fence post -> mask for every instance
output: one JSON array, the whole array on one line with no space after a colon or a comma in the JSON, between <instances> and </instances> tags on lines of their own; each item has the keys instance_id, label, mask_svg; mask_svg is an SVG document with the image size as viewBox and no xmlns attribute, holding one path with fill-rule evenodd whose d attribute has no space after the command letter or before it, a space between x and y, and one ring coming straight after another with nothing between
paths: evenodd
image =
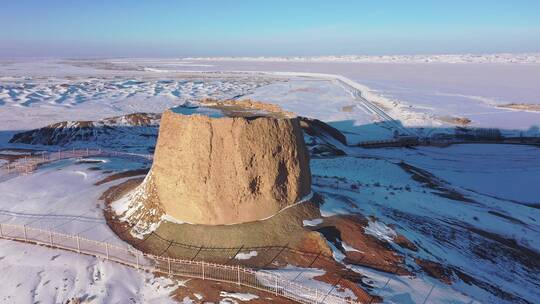
<instances>
[{"instance_id":1,"label":"fence post","mask_svg":"<svg viewBox=\"0 0 540 304\"><path fill-rule=\"evenodd\" d=\"M168 271L170 277L171 275L171 264L170 257L167 257L168 263Z\"/></svg>"},{"instance_id":2,"label":"fence post","mask_svg":"<svg viewBox=\"0 0 540 304\"><path fill-rule=\"evenodd\" d=\"M27 228L25 224L24 227L24 238L26 243L28 241L27 236Z\"/></svg>"},{"instance_id":3,"label":"fence post","mask_svg":"<svg viewBox=\"0 0 540 304\"><path fill-rule=\"evenodd\" d=\"M106 255L106 259L109 260L109 252L108 243L105 243Z\"/></svg>"},{"instance_id":4,"label":"fence post","mask_svg":"<svg viewBox=\"0 0 540 304\"><path fill-rule=\"evenodd\" d=\"M77 252L80 253L80 241L78 233L76 236L77 244Z\"/></svg>"},{"instance_id":5,"label":"fence post","mask_svg":"<svg viewBox=\"0 0 540 304\"><path fill-rule=\"evenodd\" d=\"M52 231L49 231L49 239L51 247L55 246L54 245L53 242L53 238Z\"/></svg>"},{"instance_id":6,"label":"fence post","mask_svg":"<svg viewBox=\"0 0 540 304\"><path fill-rule=\"evenodd\" d=\"M319 297L318 293L318 289L315 289L315 303L319 303L318 298Z\"/></svg>"},{"instance_id":7,"label":"fence post","mask_svg":"<svg viewBox=\"0 0 540 304\"><path fill-rule=\"evenodd\" d=\"M205 280L205 271L204 264L206 263L203 262L201 263L202 267L202 279Z\"/></svg>"},{"instance_id":8,"label":"fence post","mask_svg":"<svg viewBox=\"0 0 540 304\"><path fill-rule=\"evenodd\" d=\"M3 237L2 223L0 223L0 237Z\"/></svg>"},{"instance_id":9,"label":"fence post","mask_svg":"<svg viewBox=\"0 0 540 304\"><path fill-rule=\"evenodd\" d=\"M278 278L275 274L274 276L275 280L275 295L278 295Z\"/></svg>"},{"instance_id":10,"label":"fence post","mask_svg":"<svg viewBox=\"0 0 540 304\"><path fill-rule=\"evenodd\" d=\"M135 254L136 258L136 267L138 271L139 269L139 256L136 252Z\"/></svg>"},{"instance_id":11,"label":"fence post","mask_svg":"<svg viewBox=\"0 0 540 304\"><path fill-rule=\"evenodd\" d=\"M240 285L240 267L241 266L237 265L237 285Z\"/></svg>"}]
</instances>

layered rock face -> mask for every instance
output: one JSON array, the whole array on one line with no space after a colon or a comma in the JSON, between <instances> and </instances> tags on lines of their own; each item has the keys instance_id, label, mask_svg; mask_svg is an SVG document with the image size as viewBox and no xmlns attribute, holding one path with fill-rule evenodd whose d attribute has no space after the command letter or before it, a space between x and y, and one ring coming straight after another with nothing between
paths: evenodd
<instances>
[{"instance_id":1,"label":"layered rock face","mask_svg":"<svg viewBox=\"0 0 540 304\"><path fill-rule=\"evenodd\" d=\"M152 168L148 180L153 185L145 185L149 195L157 198L165 213L181 221L196 224L214 225L242 223L264 219L297 202L311 192L311 175L309 167L309 158L298 118L276 118L268 116L256 117L225 117L213 118L203 115L183 115L168 111L163 114Z\"/></svg>"}]
</instances>

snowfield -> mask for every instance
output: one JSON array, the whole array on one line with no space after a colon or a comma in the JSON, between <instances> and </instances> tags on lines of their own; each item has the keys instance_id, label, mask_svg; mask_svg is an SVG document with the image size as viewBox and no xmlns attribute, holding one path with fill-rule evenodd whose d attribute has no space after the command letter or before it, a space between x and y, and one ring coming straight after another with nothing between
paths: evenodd
<instances>
[{"instance_id":1,"label":"snowfield","mask_svg":"<svg viewBox=\"0 0 540 304\"><path fill-rule=\"evenodd\" d=\"M315 177L315 190L324 195L326 201L321 208L321 215L327 216L357 212L376 218L377 222L369 222L366 232L388 242L396 232L404 235L421 249L414 255L442 263L474 279L466 283L459 281L451 287L456 293L445 291L442 303L461 303L460 294L465 294L482 303L533 303L540 295L537 290L540 246L540 212L537 205L531 206L530 199L539 197L538 187L528 183L535 183L540 175L540 149L525 146L477 145L460 145L448 148L384 149L369 150L357 149L358 156L330 159L315 159L311 161L312 173ZM364 268L354 266L359 272L366 273L378 287L390 278L392 284L385 286L384 292L392 296L384 298L391 303L415 303L423 301L431 288L436 292L441 292L449 287L420 275L414 280L381 274ZM410 286L406 297L395 297L402 292L403 284ZM497 182L498 174L505 178ZM390 289L394 283L396 290ZM397 301L390 301L394 296Z\"/></svg>"},{"instance_id":2,"label":"snowfield","mask_svg":"<svg viewBox=\"0 0 540 304\"><path fill-rule=\"evenodd\" d=\"M84 255L6 240L0 240L0 284L2 288L0 295L0 303L65 303L72 299L79 299L83 303L101 303L106 304L117 303L175 303L168 295L178 287L181 283L162 277L156 277L149 273L141 272L129 267Z\"/></svg>"},{"instance_id":3,"label":"snowfield","mask_svg":"<svg viewBox=\"0 0 540 304\"><path fill-rule=\"evenodd\" d=\"M4 169L0 169L0 221L7 224L28 225L32 227L56 231L68 234L78 234L89 239L102 241L114 244L125 245L107 225L103 214L104 204L99 198L103 192L111 186L126 180L122 179L97 186L93 185L107 176L104 171L118 172L143 168L149 164L126 159L116 158L92 158L84 163L80 163L74 159L56 161L43 166L34 174L15 176L7 173ZM95 163L95 160L102 160L105 162Z\"/></svg>"},{"instance_id":4,"label":"snowfield","mask_svg":"<svg viewBox=\"0 0 540 304\"><path fill-rule=\"evenodd\" d=\"M448 118L469 118L473 127L495 127L512 134L539 135L540 112L502 109L498 106L510 103L540 104L540 74L538 54L481 56L400 56L374 57L170 59L60 60L0 61L0 149L0 222L49 229L126 246L108 227L103 216L103 203L99 198L105 190L126 180L122 178L96 186L99 181L114 173L149 168L149 160L123 157L94 157L85 160L65 159L42 165L30 174L17 176L6 171L8 161L30 154L24 148L57 151L61 146L7 144L13 134L66 120L76 130L75 120L89 121L138 112L159 112L202 98L250 98L278 104L285 110L327 122L344 133L349 144L365 141L392 138L396 131L423 135L454 132ZM324 197L320 218L303 221L305 227L315 227L331 215L360 213L369 220L363 232L376 238L402 254L413 275L399 276L355 265L346 266L363 275L363 285L370 293L384 297L386 303L449 303L535 303L539 297L540 243L540 186L540 148L526 145L468 144L445 147L424 147L385 149L367 149L335 143L347 156L312 157L313 191ZM97 259L42 247L0 240L1 303L64 302L74 296L100 303L170 303L169 293L182 284ZM146 139L108 131L123 125L120 121L115 124L99 124L108 136L97 138L119 150L151 151L156 126L149 127ZM289 267L274 271L303 284L329 291L333 286L312 279L325 273L322 269ZM448 285L429 275L415 262L416 258L437 262L446 267L455 283ZM223 292L224 302L256 300L256 294ZM418 251L400 248L393 239L399 234L413 242ZM257 251L244 251L234 256L237 261L258 257ZM390 121L368 107L370 102L394 119ZM345 254L331 244L335 257L342 260ZM81 139L75 147L93 147ZM360 251L344 243L344 251ZM186 296L184 303L198 302ZM116 207L122 212L126 206L120 203Z\"/></svg>"},{"instance_id":5,"label":"snowfield","mask_svg":"<svg viewBox=\"0 0 540 304\"><path fill-rule=\"evenodd\" d=\"M480 55L474 54L455 54L433 55L382 55L378 56L372 55L350 55L336 56L282 57L205 57L184 58L195 63L187 63L187 65L196 66L197 62L202 60L207 61L247 61L280 62L335 62L354 63L358 62L363 63L483 63L515 63L536 64L540 64L540 53L530 53L518 54L503 53L499 54L484 54Z\"/></svg>"},{"instance_id":6,"label":"snowfield","mask_svg":"<svg viewBox=\"0 0 540 304\"><path fill-rule=\"evenodd\" d=\"M363 127L370 134L358 140L370 140L392 137L393 131L377 124L381 119L362 107L347 88L334 80L342 77L356 83L363 96L387 112L396 123L409 127L426 129L426 133L443 132L457 121L465 122L469 119L471 127L496 128L516 133L539 134L540 112L514 109L501 107L510 104L539 104L540 90L535 80L540 78L540 71L538 61L522 60L518 58L538 58L534 55L471 56L471 58L482 58L481 63L450 63L442 61L435 63L377 63L318 61L282 61L198 59L196 63L183 59L118 59L89 61L65 60L37 60L33 62L10 61L0 64L0 116L7 116L0 124L1 129L23 130L58 121L63 117L75 119L96 119L135 112L161 112L165 109L204 97L223 98L255 98L268 102L278 103L299 114L331 122L346 129L351 129L350 125ZM13 114L27 117L25 125L19 125L20 120L12 118ZM490 60L484 58L514 58L502 61ZM45 119L42 111L47 111L52 115ZM41 110L51 107L56 110ZM12 115L3 115L9 110Z\"/></svg>"},{"instance_id":7,"label":"snowfield","mask_svg":"<svg viewBox=\"0 0 540 304\"><path fill-rule=\"evenodd\" d=\"M121 62L126 66L142 66L146 65L159 66L161 71L172 71L179 72L188 70L205 71L249 71L315 73L341 75L368 87L368 92L373 93L372 97L382 103L392 105L387 109L400 108L391 116L405 125L413 126L436 127L448 125L446 121L449 117L468 118L472 120L471 127L493 127L514 130L527 130L540 124L540 112L516 111L497 106L514 103L539 104L540 88L535 80L540 78L540 66L537 53L532 61L520 61L518 56L509 57L513 59L499 61L486 59L487 57L478 57L481 63L471 63L467 61L451 63L439 60L429 64L414 61L407 63L397 60L390 63L378 61L368 62L303 61L287 60L280 61L230 58L226 60L214 59L200 59L196 61L208 66L184 68L181 64L184 60L178 59L176 65L172 62L160 66L158 59L152 60L148 59L131 63ZM512 63L519 60L522 64ZM529 58L527 54L522 58Z\"/></svg>"},{"instance_id":8,"label":"snowfield","mask_svg":"<svg viewBox=\"0 0 540 304\"><path fill-rule=\"evenodd\" d=\"M22 130L39 127L64 120L92 120L137 112L161 113L166 109L191 101L210 97L220 99L240 97L249 93L258 87L268 84L270 80L241 78L225 79L167 79L137 78L119 79L105 75L98 77L4 77L0 75L0 116L4 119L0 120L0 130Z\"/></svg>"}]
</instances>

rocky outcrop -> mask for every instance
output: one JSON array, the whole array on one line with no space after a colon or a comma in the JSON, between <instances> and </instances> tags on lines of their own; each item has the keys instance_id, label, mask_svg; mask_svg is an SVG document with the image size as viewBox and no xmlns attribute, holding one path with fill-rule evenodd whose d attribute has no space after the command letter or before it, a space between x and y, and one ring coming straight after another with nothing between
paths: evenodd
<instances>
[{"instance_id":1,"label":"rocky outcrop","mask_svg":"<svg viewBox=\"0 0 540 304\"><path fill-rule=\"evenodd\" d=\"M136 113L107 118L95 121L67 121L55 123L44 127L15 134L11 139L9 143L20 143L38 145L74 146L81 145L119 149L117 148L134 150L148 151L152 150L155 144L159 122L161 115L152 113Z\"/></svg>"},{"instance_id":2,"label":"rocky outcrop","mask_svg":"<svg viewBox=\"0 0 540 304\"><path fill-rule=\"evenodd\" d=\"M307 135L314 137L322 138L326 137L326 138L335 140L343 145L347 145L347 141L345 136L337 129L331 126L324 122L317 119L313 119L304 117L300 117L301 124L302 128Z\"/></svg>"},{"instance_id":3,"label":"rocky outcrop","mask_svg":"<svg viewBox=\"0 0 540 304\"><path fill-rule=\"evenodd\" d=\"M320 120L303 117L299 117L300 121L300 124L305 135L305 140L311 156L317 157L340 156L347 155L340 147L344 147L347 146L346 137L338 130Z\"/></svg>"},{"instance_id":4,"label":"rocky outcrop","mask_svg":"<svg viewBox=\"0 0 540 304\"><path fill-rule=\"evenodd\" d=\"M213 118L203 115L184 115L168 111L162 117L153 166L150 173L154 185L150 189L156 192L148 195L158 198L166 214L184 222L211 225L242 223L264 219L297 202L311 192L311 176L309 166L309 158L298 118L278 118L270 116L246 117L225 117Z\"/></svg>"}]
</instances>

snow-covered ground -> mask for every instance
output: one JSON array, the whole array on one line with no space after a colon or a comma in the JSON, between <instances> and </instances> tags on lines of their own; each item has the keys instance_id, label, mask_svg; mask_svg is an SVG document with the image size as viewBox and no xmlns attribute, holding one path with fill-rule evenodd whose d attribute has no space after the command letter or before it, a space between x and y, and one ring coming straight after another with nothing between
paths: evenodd
<instances>
[{"instance_id":1,"label":"snow-covered ground","mask_svg":"<svg viewBox=\"0 0 540 304\"><path fill-rule=\"evenodd\" d=\"M198 61L202 60L207 61L211 60L228 61L254 61L277 62L321 62L370 63L485 63L540 63L540 53L525 53L521 54L503 53L497 54L454 54L432 55L355 55L329 56L267 57L202 57L186 58L186 60L195 61L187 66L196 66Z\"/></svg>"},{"instance_id":2,"label":"snow-covered ground","mask_svg":"<svg viewBox=\"0 0 540 304\"><path fill-rule=\"evenodd\" d=\"M314 277L321 276L325 274L325 270L320 269L316 268L305 268L288 265L287 266L277 270L268 270L267 272L273 273L277 274L286 279L321 291L329 293L332 291L333 287L332 285L313 279ZM351 291L346 289L341 289L333 294L338 294L343 297L349 297L352 299L356 298ZM271 286L272 282L268 282L268 285ZM263 279L263 282L268 281Z\"/></svg>"},{"instance_id":3,"label":"snow-covered ground","mask_svg":"<svg viewBox=\"0 0 540 304\"><path fill-rule=\"evenodd\" d=\"M368 87L379 98L383 98L391 105L401 109L393 113L393 118L406 125L437 127L447 125L444 121L449 117L468 118L472 120L471 127L491 127L526 130L540 124L540 112L518 111L496 107L503 104L516 103L539 104L540 90L536 80L540 78L540 65L537 60L522 60L515 56L502 60L486 60L491 57L478 57L480 63L463 60L453 64L440 59L434 63L420 63L421 60L408 63L398 60L389 63L384 61L362 62L316 61L286 61L231 59L227 60L213 59L201 59L193 61L203 66L182 66L191 60L166 60L167 64L160 64L160 60L110 61L125 66L151 66L162 71L251 71L321 73L341 75ZM417 115L411 115L411 112L425 114L423 121L419 121ZM510 63L518 60L522 64ZM539 58L537 54L530 58Z\"/></svg>"},{"instance_id":4,"label":"snow-covered ground","mask_svg":"<svg viewBox=\"0 0 540 304\"><path fill-rule=\"evenodd\" d=\"M379 105L405 126L448 127L437 118L446 115L473 119L473 126L525 130L540 123L540 113L504 110L495 106L511 102L538 103L540 70L534 57L522 57L429 59L430 64L419 64L419 58L383 59L392 63L364 63L363 59L353 60L270 60L256 61L159 59L76 61L50 60L0 62L0 147L19 148L29 146L5 144L15 131L41 127L54 122L69 120L91 120L137 112L159 112L197 98L252 98L278 104L286 110L325 121L344 131L349 140L369 140L392 137L392 127L362 107L349 88L333 78L312 77L305 73L342 75L358 83L363 96ZM540 151L537 147L511 145L459 145L446 148L425 147L413 149L366 149L346 147L347 157L316 159L311 161L316 191L323 194L326 202L322 207L322 216L360 211L366 216L373 216L365 232L385 241L391 240L394 232L404 235L420 248L414 255L449 266L475 280L457 279L454 285L448 286L420 272L413 277L397 276L357 266L352 268L368 277L363 282L389 303L419 303L429 295L430 302L445 303L534 303L538 297L538 263L533 260L540 249L539 203ZM13 176L0 169L0 222L21 224L75 234L97 240L126 245L108 228L103 217L103 205L99 198L103 191L124 179L97 186L93 184L113 172L146 167L146 162L121 158L98 158L104 162L80 163L73 159L59 161L39 167L37 171L29 175ZM73 296L43 287L49 285L79 293L84 282L90 286L86 293L73 295L92 297L105 302L119 295L132 295L137 302L166 301L167 282L94 259L48 249L3 241L0 245L0 269L18 278L1 283L22 296L13 302L24 302L34 294L36 299L46 303L51 296ZM332 286L310 280L321 272L316 269L299 269L291 266L280 271L300 282L327 290ZM126 281L126 287L101 296L100 289L109 290L117 281ZM101 282L90 284L96 269L103 272ZM236 259L248 259L256 256L256 251L240 253ZM408 251L398 248L409 265L414 265ZM80 282L73 279L64 287L63 277L86 278ZM12 150L4 152L13 158L24 152ZM25 255L34 262L28 267L22 264ZM316 226L320 219L303 223ZM482 64L461 64L471 60ZM30 282L16 287L20 280ZM41 255L48 262L39 264ZM349 208L352 201L357 209Z\"/></svg>"},{"instance_id":5,"label":"snow-covered ground","mask_svg":"<svg viewBox=\"0 0 540 304\"><path fill-rule=\"evenodd\" d=\"M259 79L236 78L220 79L188 79L168 78L162 79L137 77L117 78L107 74L103 75L97 76L48 77L44 76L22 77L0 76L0 131L19 130L26 130L65 120L93 120L137 112L161 113L166 109L183 104L188 101L211 97L220 99L237 97L250 93L258 87L268 84L269 80Z\"/></svg>"},{"instance_id":6,"label":"snow-covered ground","mask_svg":"<svg viewBox=\"0 0 540 304\"><path fill-rule=\"evenodd\" d=\"M44 165L32 174L15 176L0 168L0 219L1 223L23 225L56 231L69 234L77 234L90 239L125 245L107 225L103 214L104 204L99 198L103 192L113 185L121 182L126 179L120 179L116 181L96 186L94 184L113 172L143 168L149 164L121 158L94 158L83 164L74 159L61 160ZM95 162L102 159L102 163ZM107 170L109 174L103 174Z\"/></svg>"},{"instance_id":7,"label":"snow-covered ground","mask_svg":"<svg viewBox=\"0 0 540 304\"><path fill-rule=\"evenodd\" d=\"M168 295L180 286L179 282L161 277L156 277L149 273L141 272L129 267L89 256L39 246L4 240L0 240L0 286L0 303L66 303L73 298L85 303L175 303Z\"/></svg>"},{"instance_id":8,"label":"snow-covered ground","mask_svg":"<svg viewBox=\"0 0 540 304\"><path fill-rule=\"evenodd\" d=\"M435 63L375 63L322 61L208 60L159 59L63 60L9 61L0 65L0 116L7 118L2 121L1 129L24 130L68 116L74 119L95 119L137 111L158 112L189 100L207 97L221 98L248 97L281 104L299 114L324 120L348 130L353 126L371 135L359 140L385 138L393 132L375 124L381 120L361 107L345 86L329 77L343 77L356 82L363 96L378 105L398 123L408 127L447 128L453 119L470 119L471 127L494 127L506 130L528 131L532 134L539 134L540 112L510 109L499 106L514 103L539 104L540 89L535 80L540 78L540 63L522 58L538 58L531 55L513 56L499 55L497 60L479 59L482 63L450 63L442 61ZM26 117L26 124L20 125L13 115ZM48 111L49 117L45 118L42 111ZM472 56L469 58L493 58ZM314 76L326 74L323 78Z\"/></svg>"},{"instance_id":9,"label":"snow-covered ground","mask_svg":"<svg viewBox=\"0 0 540 304\"><path fill-rule=\"evenodd\" d=\"M408 163L428 171L452 185L487 196L520 203L526 205L538 205L540 201L540 189L537 185L540 174L540 149L533 146L495 145L482 144L470 145L454 145L446 148L424 147L408 150L391 150L393 149L365 151L369 154L387 157L394 157L404 160Z\"/></svg>"},{"instance_id":10,"label":"snow-covered ground","mask_svg":"<svg viewBox=\"0 0 540 304\"><path fill-rule=\"evenodd\" d=\"M439 262L471 277L476 281L459 280L450 287L420 274L415 278L400 277L383 274L359 267L353 267L372 280L376 290L390 303L417 303L422 301L434 285L431 296L442 295L441 299L431 301L455 303L468 302L461 298L463 293L482 303L534 303L538 296L538 264L536 260L540 251L540 212L537 207L540 193L536 184L540 176L540 149L536 147L493 145L459 145L448 148L380 149L370 150L356 149L356 156L331 159L315 159L311 160L312 172L315 176L316 190L325 196L326 203L322 205L321 215L345 214L359 211L366 216L372 216L382 223L371 221L365 231L384 241L391 239L394 230L415 243L420 249L414 256ZM384 285L390 277L390 283Z\"/></svg>"}]
</instances>

